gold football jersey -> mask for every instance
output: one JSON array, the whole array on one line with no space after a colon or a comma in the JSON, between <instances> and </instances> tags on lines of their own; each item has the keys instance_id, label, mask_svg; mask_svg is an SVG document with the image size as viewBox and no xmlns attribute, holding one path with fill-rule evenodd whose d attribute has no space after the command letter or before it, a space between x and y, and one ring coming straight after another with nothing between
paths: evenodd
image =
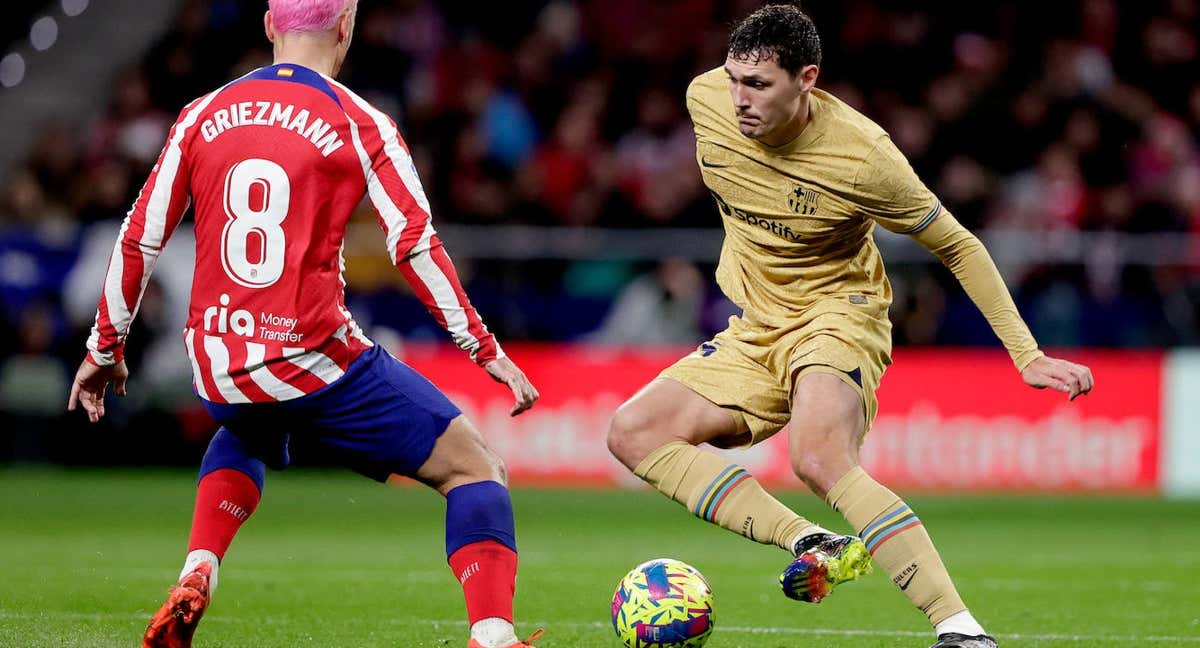
<instances>
[{"instance_id":1,"label":"gold football jersey","mask_svg":"<svg viewBox=\"0 0 1200 648\"><path fill-rule=\"evenodd\" d=\"M937 215L940 205L881 128L828 93L815 88L810 95L810 121L799 137L780 148L770 147L740 134L725 72L719 68L697 77L688 89L687 102L697 137L697 156L704 182L717 202L726 234L717 275L719 284L729 297L753 319L767 322L784 318L824 297L863 297L891 302L891 291L878 250L871 235L876 221L896 232L915 232Z\"/></svg>"},{"instance_id":2,"label":"gold football jersey","mask_svg":"<svg viewBox=\"0 0 1200 648\"><path fill-rule=\"evenodd\" d=\"M751 320L772 326L786 326L795 313L811 309L839 311L867 307L885 317L893 295L872 232L876 222L894 232L913 235L947 262L992 324L1021 369L1040 354L988 256L976 254L982 247L941 205L882 128L829 93L815 88L810 94L810 122L794 141L774 148L740 134L725 70L719 67L695 78L687 90L687 104L695 129L698 162L704 182L717 204L726 233L716 277L723 291ZM952 243L938 250L944 240Z\"/></svg>"}]
</instances>

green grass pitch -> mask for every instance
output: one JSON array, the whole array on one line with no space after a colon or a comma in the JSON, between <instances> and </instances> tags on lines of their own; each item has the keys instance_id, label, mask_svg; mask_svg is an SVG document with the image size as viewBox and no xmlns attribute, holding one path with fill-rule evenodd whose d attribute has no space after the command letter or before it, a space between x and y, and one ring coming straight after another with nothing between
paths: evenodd
<instances>
[{"instance_id":1,"label":"green grass pitch","mask_svg":"<svg viewBox=\"0 0 1200 648\"><path fill-rule=\"evenodd\" d=\"M350 474L290 471L269 475L264 500L233 545L222 569L216 597L197 634L196 647L403 647L466 646L462 595L442 556L442 499L424 488L386 488ZM969 605L1005 646L1200 646L1200 506L1143 499L917 498L910 501L930 530ZM619 647L608 622L610 596L617 581L635 563L658 556L677 557L703 570L715 590L718 624L709 648L926 647L932 639L925 621L880 572L843 588L817 607L790 602L779 593L775 578L787 559L778 550L753 544L691 518L682 508L651 492L515 491L521 562L516 609L521 634L546 626L545 648ZM0 647L74 646L91 648L136 646L142 629L176 575L183 557L192 503L194 475L180 471L0 469ZM810 495L788 494L783 499L823 524L842 530L846 525Z\"/></svg>"}]
</instances>

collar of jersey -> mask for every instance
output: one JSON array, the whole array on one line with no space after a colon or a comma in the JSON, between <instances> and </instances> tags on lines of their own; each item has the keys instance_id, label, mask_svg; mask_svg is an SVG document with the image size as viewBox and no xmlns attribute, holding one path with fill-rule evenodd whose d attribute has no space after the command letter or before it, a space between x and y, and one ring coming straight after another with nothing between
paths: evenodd
<instances>
[{"instance_id":1,"label":"collar of jersey","mask_svg":"<svg viewBox=\"0 0 1200 648\"><path fill-rule=\"evenodd\" d=\"M763 151L775 155L786 155L802 150L817 140L821 136L824 123L822 116L824 99L818 96L818 92L815 88L809 95L809 122L801 132L792 140L779 146L771 146L754 139L753 143Z\"/></svg>"},{"instance_id":2,"label":"collar of jersey","mask_svg":"<svg viewBox=\"0 0 1200 648\"><path fill-rule=\"evenodd\" d=\"M316 71L301 65L290 63L281 63L260 68L241 78L238 82L253 80L267 80L297 83L311 87L321 92L330 98L341 108L342 103L333 90L328 77ZM287 70L291 70L291 74L283 74Z\"/></svg>"}]
</instances>

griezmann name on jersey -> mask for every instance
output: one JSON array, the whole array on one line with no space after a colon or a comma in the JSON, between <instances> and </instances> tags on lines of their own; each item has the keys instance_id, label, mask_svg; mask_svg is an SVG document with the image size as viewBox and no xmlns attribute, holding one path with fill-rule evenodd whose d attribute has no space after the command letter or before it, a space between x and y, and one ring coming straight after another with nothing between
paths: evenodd
<instances>
[{"instance_id":1,"label":"griezmann name on jersey","mask_svg":"<svg viewBox=\"0 0 1200 648\"><path fill-rule=\"evenodd\" d=\"M365 194L378 214L390 257L436 320L477 363L484 364L504 355L468 299L430 220L430 208L406 145L391 119L333 79L301 66L282 64L261 68L187 105L169 133L167 144L122 227L110 263L89 345L88 360L102 366L122 360L124 341L157 258L188 207L194 204L197 257L184 340L193 369L194 387L201 398L218 403L268 402L298 398L338 380L357 356L373 345L345 307L342 248L348 219Z\"/></svg>"}]
</instances>

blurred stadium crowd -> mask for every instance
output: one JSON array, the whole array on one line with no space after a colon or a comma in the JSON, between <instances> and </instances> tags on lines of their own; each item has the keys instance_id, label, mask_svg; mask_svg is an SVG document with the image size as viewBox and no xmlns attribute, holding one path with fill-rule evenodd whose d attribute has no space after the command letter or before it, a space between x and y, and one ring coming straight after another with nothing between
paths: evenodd
<instances>
[{"instance_id":1,"label":"blurred stadium crowd","mask_svg":"<svg viewBox=\"0 0 1200 648\"><path fill-rule=\"evenodd\" d=\"M1016 230L1040 237L1066 231L1200 235L1200 0L951 3L877 0L813 1L804 4L822 32L825 50L820 85L883 124L929 185L968 227L978 231ZM341 80L396 117L433 202L435 223L621 227L719 227L718 216L695 168L693 139L682 98L692 76L721 64L729 24L762 3L707 0L573 0L497 3L360 0L357 36ZM23 163L11 169L0 188L0 402L5 411L58 411L89 326L101 269L85 265L88 295L73 297L69 278L87 254L89 235L99 239L102 258L182 105L229 79L271 62L261 23L265 2L191 0L141 62L120 71L107 98L96 98L96 120L80 130L50 119ZM474 300L501 338L689 344L721 327L729 309L710 279L712 267L687 260L505 262L457 258ZM1184 262L1029 264L1004 270L1034 331L1046 345L1163 346L1200 341L1200 258ZM891 266L898 298L893 310L898 344L992 344L992 336L947 272L924 264ZM375 261L351 259L351 309L368 324L420 338L440 333L386 264L381 240L371 241ZM187 374L169 287L154 283L130 339L130 365L153 364L154 341L165 340L163 376ZM9 10L19 26L36 13L39 2L15 2ZM19 39L21 30L8 29L0 40Z\"/></svg>"}]
</instances>

